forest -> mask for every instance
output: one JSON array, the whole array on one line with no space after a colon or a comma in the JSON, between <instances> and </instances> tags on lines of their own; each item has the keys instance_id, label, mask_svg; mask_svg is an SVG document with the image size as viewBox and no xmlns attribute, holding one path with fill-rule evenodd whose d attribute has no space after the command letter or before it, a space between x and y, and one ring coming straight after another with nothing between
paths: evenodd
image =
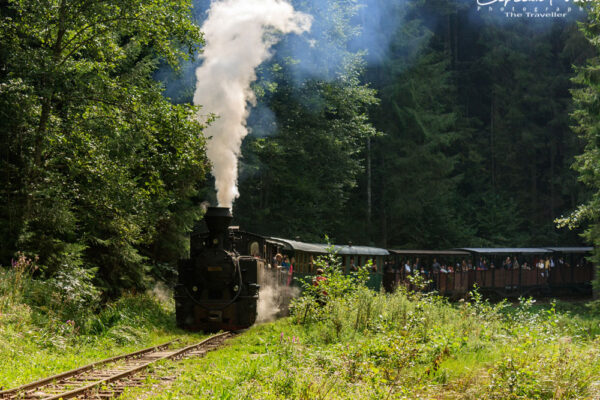
<instances>
[{"instance_id":1,"label":"forest","mask_svg":"<svg viewBox=\"0 0 600 400\"><path fill-rule=\"evenodd\" d=\"M249 106L248 135L242 144L238 182L240 194L233 205L234 221L247 231L311 242L333 241L396 248L446 248L470 246L561 246L600 243L600 187L598 43L600 14L593 8L561 18L507 18L478 11L475 0L293 0L294 8L313 16L310 32L282 36L272 50L272 57L259 66L252 88L257 101ZM171 281L177 261L188 252L188 234L201 220L205 201L217 205L206 147L205 125L193 117L199 108L192 99L204 43L201 27L210 0L112 0L99 2L68 0L1 0L0 11L0 266L24 256L36 262L41 276L85 276L110 297L126 289L145 289L153 280Z\"/></svg>"}]
</instances>

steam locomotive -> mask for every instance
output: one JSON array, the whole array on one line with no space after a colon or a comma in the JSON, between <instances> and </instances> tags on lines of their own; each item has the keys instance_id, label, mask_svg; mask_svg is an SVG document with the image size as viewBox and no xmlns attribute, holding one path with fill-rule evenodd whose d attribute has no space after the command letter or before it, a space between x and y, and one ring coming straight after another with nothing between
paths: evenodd
<instances>
[{"instance_id":1,"label":"steam locomotive","mask_svg":"<svg viewBox=\"0 0 600 400\"><path fill-rule=\"evenodd\" d=\"M236 249L235 231L229 229L232 216L229 208L209 207L204 217L209 233L193 233L191 238L189 259L180 260L178 268L178 282L175 288L176 318L178 327L192 331L212 332L222 330L238 330L246 328L254 324L257 316L257 304L259 289L259 279L265 267L265 260L247 255L241 255Z\"/></svg>"}]
</instances>

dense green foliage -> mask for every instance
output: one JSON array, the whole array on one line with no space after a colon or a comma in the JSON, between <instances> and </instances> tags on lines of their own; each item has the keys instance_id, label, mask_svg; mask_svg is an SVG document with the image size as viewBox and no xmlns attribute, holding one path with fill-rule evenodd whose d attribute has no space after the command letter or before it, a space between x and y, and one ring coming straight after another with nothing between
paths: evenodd
<instances>
[{"instance_id":1,"label":"dense green foliage","mask_svg":"<svg viewBox=\"0 0 600 400\"><path fill-rule=\"evenodd\" d=\"M357 2L329 1L315 12L317 22L325 11L337 35L333 41L318 28L314 52L292 51L300 46L280 43L274 60L263 67L262 77L256 86L261 98L249 121L253 134L246 139L240 187L241 196L235 205L235 215L245 229L313 241L326 233L336 242L372 243L384 246L443 248L470 245L574 245L582 242L577 231L557 230L552 221L586 199L586 194L570 167L582 145L570 131L572 65L581 65L593 51L572 19L539 22L532 19L496 19L473 15L473 6L462 1L439 2L426 0L416 2L368 0L368 7L384 10L378 15L362 14ZM362 54L347 49L366 18L376 17L379 34L373 40L387 43L385 47L365 46L379 51L369 64L360 61ZM354 90L323 91L325 86L340 84L338 68L343 79L348 58L334 56L340 52L351 56L355 81L340 81ZM327 73L299 74L294 63L311 65L314 70L327 69ZM367 106L369 120L356 120ZM307 3L299 0L293 4L302 9ZM344 140L337 139L339 130L344 129ZM323 47L333 56L323 56ZM337 112L343 105L347 114ZM338 123L342 115L346 124ZM273 114L263 112L266 106Z\"/></svg>"},{"instance_id":2,"label":"dense green foliage","mask_svg":"<svg viewBox=\"0 0 600 400\"><path fill-rule=\"evenodd\" d=\"M598 25L600 18L600 11L596 7L589 10L589 22L581 25L581 29L589 42L594 48L594 55L588 59L586 64L577 68L577 74L572 80L580 86L572 92L576 107L572 115L576 123L573 129L583 141L585 145L583 153L577 156L573 168L579 173L579 180L589 188L592 192L590 199L579 207L569 215L558 220L559 226L567 226L572 229L588 224L584 236L588 242L593 244L596 250L593 257L597 270L595 286L600 290L600 166L600 110L598 106L600 102L600 81L599 77L600 65L600 44L598 40L600 29Z\"/></svg>"},{"instance_id":3,"label":"dense green foliage","mask_svg":"<svg viewBox=\"0 0 600 400\"><path fill-rule=\"evenodd\" d=\"M321 306L310 293L298 301L292 317L274 323L255 327L241 336L230 341L231 346L209 354L204 359L190 359L177 366L177 380L163 391L152 386L154 399L180 399L316 399L417 399L591 399L600 396L600 364L598 315L592 316L584 305L552 304L537 306L530 300L523 299L520 304L513 306L503 302L495 305L484 302L475 291L471 300L453 305L443 298L400 290L392 295L375 293L355 283L348 285L348 279L331 268L326 274L330 281L318 290L328 289L329 300ZM172 376L173 368L166 365L147 386L153 385L161 375ZM137 398L150 387L133 389L124 398Z\"/></svg>"},{"instance_id":4,"label":"dense green foliage","mask_svg":"<svg viewBox=\"0 0 600 400\"><path fill-rule=\"evenodd\" d=\"M110 293L129 287L144 288L150 267L176 260L185 248L184 235L200 212L192 200L204 178L206 164L202 126L192 119L193 109L185 105L174 106L162 95L160 86L151 77L160 59L176 67L180 59L194 55L203 37L192 21L189 0L37 1L0 1L0 149L0 263L7 265L17 250L37 255L43 273L50 277L62 270L80 267L97 271L100 284Z\"/></svg>"}]
</instances>

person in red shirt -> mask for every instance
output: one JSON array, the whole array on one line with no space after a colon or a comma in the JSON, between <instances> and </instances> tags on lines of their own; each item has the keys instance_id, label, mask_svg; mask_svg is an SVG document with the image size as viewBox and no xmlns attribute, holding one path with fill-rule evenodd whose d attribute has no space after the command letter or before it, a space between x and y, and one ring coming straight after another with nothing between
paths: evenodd
<instances>
[{"instance_id":1,"label":"person in red shirt","mask_svg":"<svg viewBox=\"0 0 600 400\"><path fill-rule=\"evenodd\" d=\"M290 260L290 263L288 271L287 282L287 286L290 286L292 282L293 276L293 274L294 264L295 260L293 256Z\"/></svg>"},{"instance_id":2,"label":"person in red shirt","mask_svg":"<svg viewBox=\"0 0 600 400\"><path fill-rule=\"evenodd\" d=\"M313 279L313 286L317 287L320 286L321 288L325 285L327 281L327 277L323 276L324 271L320 268L319 267L316 271L317 276ZM328 294L326 290L322 290L322 292L318 294L317 302L323 306L326 302L326 296L328 296Z\"/></svg>"}]
</instances>

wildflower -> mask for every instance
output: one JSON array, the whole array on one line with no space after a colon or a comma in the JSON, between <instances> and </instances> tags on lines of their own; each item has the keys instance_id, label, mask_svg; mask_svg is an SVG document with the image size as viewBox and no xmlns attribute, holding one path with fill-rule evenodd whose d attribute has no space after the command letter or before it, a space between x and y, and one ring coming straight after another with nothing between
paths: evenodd
<instances>
[{"instance_id":1,"label":"wildflower","mask_svg":"<svg viewBox=\"0 0 600 400\"><path fill-rule=\"evenodd\" d=\"M67 320L66 323L67 325L74 326L75 324L76 323L72 320Z\"/></svg>"}]
</instances>

